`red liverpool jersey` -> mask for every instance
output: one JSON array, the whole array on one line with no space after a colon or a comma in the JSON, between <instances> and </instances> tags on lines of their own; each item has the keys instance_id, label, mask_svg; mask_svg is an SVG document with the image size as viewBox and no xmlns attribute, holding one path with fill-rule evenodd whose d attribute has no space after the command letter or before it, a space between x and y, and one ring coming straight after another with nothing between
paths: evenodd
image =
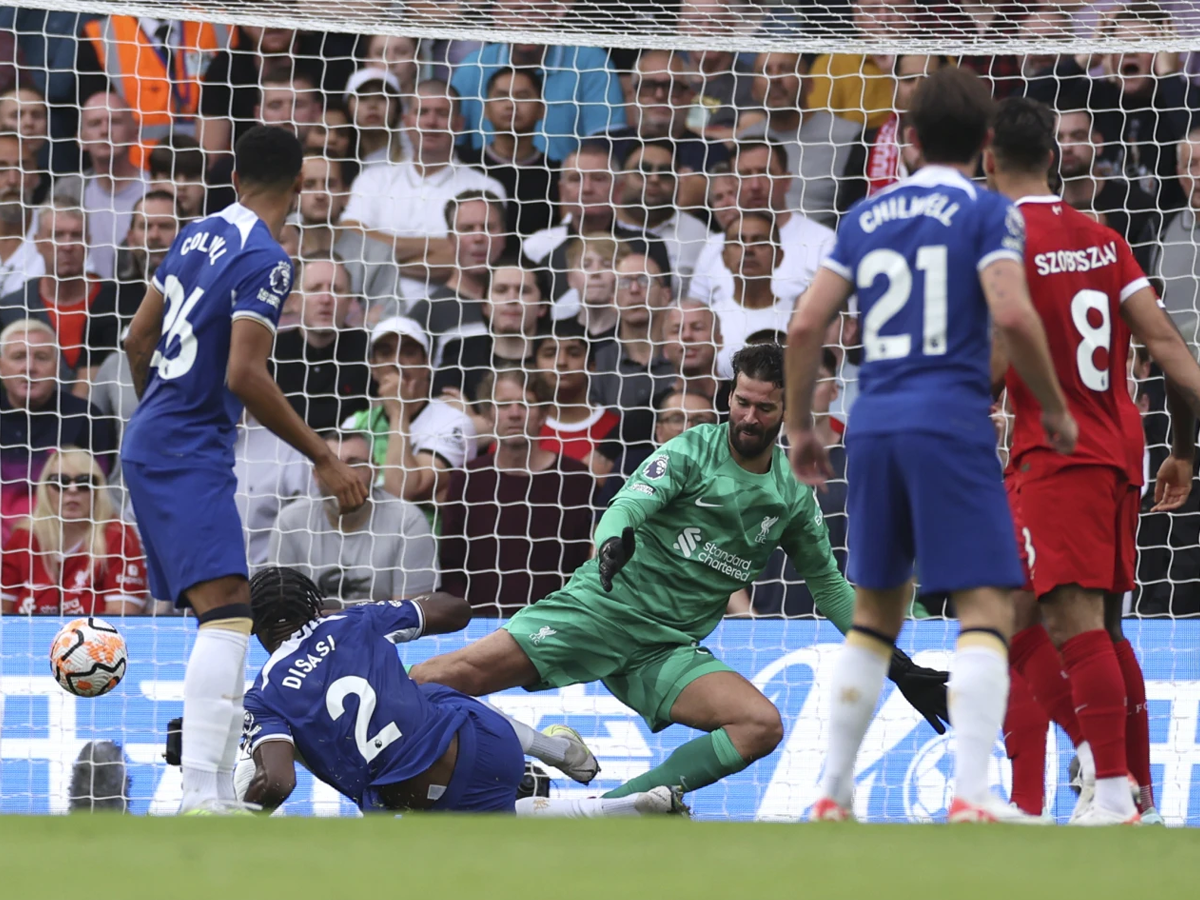
<instances>
[{"instance_id":1,"label":"red liverpool jersey","mask_svg":"<svg viewBox=\"0 0 1200 900\"><path fill-rule=\"evenodd\" d=\"M68 553L61 561L61 577L53 579L47 569L45 554L39 552L36 539L29 529L21 528L14 531L3 551L0 581L0 594L6 602L13 602L13 612L19 614L80 616L104 614L106 600L123 600L143 604L147 601L146 561L137 536L131 527L116 520L105 524L106 556L98 561L81 549Z\"/></svg>"},{"instance_id":2,"label":"red liverpool jersey","mask_svg":"<svg viewBox=\"0 0 1200 900\"><path fill-rule=\"evenodd\" d=\"M1053 196L1025 198L1017 202L1025 217L1027 232L1025 262L1032 301L1044 325L1057 376L1080 431L1075 454L1061 458L1061 464L1100 464L1128 471L1131 461L1126 432L1133 418L1126 376L1131 333L1121 314L1121 303L1149 284L1124 238ZM1012 367L1005 378L1015 422L1011 457L1015 465L1029 451L1049 447L1042 430L1040 404Z\"/></svg>"}]
</instances>

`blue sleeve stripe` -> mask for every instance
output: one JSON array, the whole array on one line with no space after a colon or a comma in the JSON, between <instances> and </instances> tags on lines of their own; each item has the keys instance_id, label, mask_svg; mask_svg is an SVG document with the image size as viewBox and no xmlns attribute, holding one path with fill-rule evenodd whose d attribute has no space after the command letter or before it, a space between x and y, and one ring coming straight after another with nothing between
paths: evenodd
<instances>
[{"instance_id":1,"label":"blue sleeve stripe","mask_svg":"<svg viewBox=\"0 0 1200 900\"><path fill-rule=\"evenodd\" d=\"M854 280L850 269L830 257L827 257L821 261L820 266L826 268L850 282Z\"/></svg>"},{"instance_id":2,"label":"blue sleeve stripe","mask_svg":"<svg viewBox=\"0 0 1200 900\"><path fill-rule=\"evenodd\" d=\"M246 318L254 320L265 327L274 334L276 330L276 324L265 316L250 310L240 310L233 313L232 318L234 320L241 318Z\"/></svg>"},{"instance_id":3,"label":"blue sleeve stripe","mask_svg":"<svg viewBox=\"0 0 1200 900\"><path fill-rule=\"evenodd\" d=\"M993 263L1005 259L1011 260L1024 265L1024 260L1022 255L1011 250L1003 249L998 249L986 255L980 259L977 265L977 269L980 273Z\"/></svg>"}]
</instances>

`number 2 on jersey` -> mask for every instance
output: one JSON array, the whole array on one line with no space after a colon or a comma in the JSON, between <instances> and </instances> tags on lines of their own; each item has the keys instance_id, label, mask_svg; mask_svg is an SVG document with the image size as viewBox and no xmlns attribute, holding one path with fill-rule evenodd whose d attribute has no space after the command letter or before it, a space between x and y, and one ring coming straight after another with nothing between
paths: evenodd
<instances>
[{"instance_id":1,"label":"number 2 on jersey","mask_svg":"<svg viewBox=\"0 0 1200 900\"><path fill-rule=\"evenodd\" d=\"M180 341L178 354L169 358L156 348L149 366L156 367L160 378L169 380L178 378L190 371L196 360L198 344L188 317L205 292L198 286L185 298L183 285L175 275L168 275L164 283L164 297L166 306L163 319L164 350L176 337Z\"/></svg>"},{"instance_id":2,"label":"number 2 on jersey","mask_svg":"<svg viewBox=\"0 0 1200 900\"><path fill-rule=\"evenodd\" d=\"M345 676L330 683L326 693L326 709L335 722L345 713L345 699L352 694L360 698L355 725L355 739L359 752L367 762L371 761L388 746L401 738L402 734L394 722L389 722L373 737L368 736L368 727L377 703L377 694L366 679L358 676Z\"/></svg>"},{"instance_id":3,"label":"number 2 on jersey","mask_svg":"<svg viewBox=\"0 0 1200 900\"><path fill-rule=\"evenodd\" d=\"M863 338L864 356L867 361L901 359L910 356L912 339L909 334L881 336L880 332L889 321L903 310L911 297L913 277L907 259L896 250L876 249L865 255L858 266L857 283L859 290L869 289L880 275L888 279L888 286L867 313L863 322ZM926 356L942 356L947 352L947 269L948 251L945 245L920 246L916 255L916 268L925 274L922 353Z\"/></svg>"}]
</instances>

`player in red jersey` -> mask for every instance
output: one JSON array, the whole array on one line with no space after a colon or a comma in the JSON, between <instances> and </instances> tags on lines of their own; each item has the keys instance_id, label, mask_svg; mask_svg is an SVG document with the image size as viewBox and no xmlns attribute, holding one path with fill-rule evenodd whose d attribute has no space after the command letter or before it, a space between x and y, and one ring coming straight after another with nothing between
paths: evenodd
<instances>
[{"instance_id":1,"label":"player in red jersey","mask_svg":"<svg viewBox=\"0 0 1200 900\"><path fill-rule=\"evenodd\" d=\"M1055 455L1040 432L1041 409L1025 384L1010 370L1005 380L1015 419L1011 462L1016 511L1030 538L1032 583L1045 629L1035 623L1013 636L1011 660L1052 718L1059 721L1055 704L1040 694L1052 681L1045 669L1067 672L1083 761L1089 750L1095 773L1094 798L1083 798L1071 822L1081 825L1132 823L1140 819L1129 792L1126 750L1126 687L1114 645L1104 626L1104 593L1120 591L1129 579L1123 546L1129 531L1129 454L1125 437L1131 400L1125 381L1131 331L1145 345L1194 412L1200 410L1200 370L1121 236L1071 208L1049 190L1048 173L1055 157L1055 119L1049 109L1031 100L1012 98L999 105L993 143L983 162L992 188L1017 201L1027 221L1026 266L1032 300L1043 321L1058 376L1080 430L1074 456ZM1046 660L1046 633L1061 655L1061 664L1031 665L1031 660Z\"/></svg>"}]
</instances>

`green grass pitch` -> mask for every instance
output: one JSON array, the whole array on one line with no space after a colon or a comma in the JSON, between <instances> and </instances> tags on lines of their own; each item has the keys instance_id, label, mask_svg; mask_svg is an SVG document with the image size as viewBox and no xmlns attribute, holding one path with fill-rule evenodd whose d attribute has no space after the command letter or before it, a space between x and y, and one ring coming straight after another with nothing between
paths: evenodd
<instances>
[{"instance_id":1,"label":"green grass pitch","mask_svg":"<svg viewBox=\"0 0 1200 900\"><path fill-rule=\"evenodd\" d=\"M823 898L953 900L1081 900L1200 897L1200 830L910 826L797 825L639 820L562 821L425 815L391 819L156 819L108 816L0 818L0 895L9 900L31 900L63 895L100 900L203 898L207 900L386 897L408 900L496 900L670 898L740 900Z\"/></svg>"}]
</instances>

